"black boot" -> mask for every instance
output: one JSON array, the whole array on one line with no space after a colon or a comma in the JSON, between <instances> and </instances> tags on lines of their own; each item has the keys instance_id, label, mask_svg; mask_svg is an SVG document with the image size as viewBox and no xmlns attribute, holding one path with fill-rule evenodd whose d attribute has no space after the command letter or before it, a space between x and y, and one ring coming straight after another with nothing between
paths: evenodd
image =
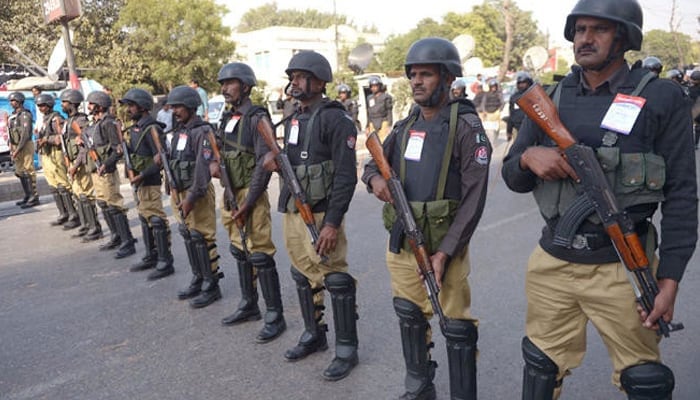
<instances>
[{"instance_id":1,"label":"black boot","mask_svg":"<svg viewBox=\"0 0 700 400\"><path fill-rule=\"evenodd\" d=\"M146 270L155 267L158 255L155 247L153 228L149 226L148 222L145 217L139 214L139 218L142 231L142 237L144 244L145 251L144 255L140 261L130 267L130 271L134 272Z\"/></svg>"},{"instance_id":2,"label":"black boot","mask_svg":"<svg viewBox=\"0 0 700 400\"><path fill-rule=\"evenodd\" d=\"M239 282L242 297L235 312L221 320L223 325L235 325L244 322L257 320L261 320L261 314L258 305L258 294L255 282L256 278L254 269L251 261L246 258L246 254L232 244L230 244L230 251L237 263Z\"/></svg>"},{"instance_id":3,"label":"black boot","mask_svg":"<svg viewBox=\"0 0 700 400\"><path fill-rule=\"evenodd\" d=\"M98 204L102 211L103 216L106 223L110 231L110 240L98 247L100 251L105 251L114 249L118 247L121 243L121 239L116 224L115 218L118 211L117 209L108 206L106 202L102 201L98 201Z\"/></svg>"},{"instance_id":4,"label":"black boot","mask_svg":"<svg viewBox=\"0 0 700 400\"><path fill-rule=\"evenodd\" d=\"M78 210L76 209L71 192L64 188L59 186L59 194L66 209L68 215L68 219L63 225L63 230L70 230L78 227L81 225L81 221Z\"/></svg>"},{"instance_id":5,"label":"black boot","mask_svg":"<svg viewBox=\"0 0 700 400\"><path fill-rule=\"evenodd\" d=\"M286 330L286 322L283 315L283 311L280 288L279 278L274 260L271 256L263 253L252 253L251 260L258 273L258 277L266 305L266 311L264 321L264 325L256 337L256 342L261 343L266 343L276 338Z\"/></svg>"},{"instance_id":6,"label":"black boot","mask_svg":"<svg viewBox=\"0 0 700 400\"><path fill-rule=\"evenodd\" d=\"M173 258L171 250L171 234L170 230L163 219L156 216L150 218L157 254L157 262L154 270L147 277L148 280L156 280L165 277L174 273Z\"/></svg>"},{"instance_id":7,"label":"black boot","mask_svg":"<svg viewBox=\"0 0 700 400\"><path fill-rule=\"evenodd\" d=\"M121 239L121 243L114 257L116 259L124 258L132 255L136 253L135 244L137 241L133 236L130 228L126 212L128 211L115 209L116 210L114 220Z\"/></svg>"},{"instance_id":8,"label":"black boot","mask_svg":"<svg viewBox=\"0 0 700 400\"><path fill-rule=\"evenodd\" d=\"M399 398L405 400L436 400L436 393L433 381L437 364L430 359L429 349L432 345L427 338L429 324L420 308L412 302L403 298L395 297L393 301L395 311L399 319L403 352L406 368L405 384L406 392Z\"/></svg>"},{"instance_id":9,"label":"black boot","mask_svg":"<svg viewBox=\"0 0 700 400\"><path fill-rule=\"evenodd\" d=\"M202 274L203 280L200 293L190 301L191 308L203 308L222 298L221 293L218 283L219 279L223 278L223 274L217 270L213 271L211 267L213 263L217 261L218 255L216 259L211 259L209 251L217 246L214 242L208 246L201 232L191 231L194 253L198 265Z\"/></svg>"},{"instance_id":10,"label":"black boot","mask_svg":"<svg viewBox=\"0 0 700 400\"><path fill-rule=\"evenodd\" d=\"M178 299L183 300L191 298L196 296L200 293L203 281L203 277L195 255L196 253L190 232L184 224L180 224L179 227L180 232L183 237L186 251L193 276L188 287L178 292Z\"/></svg>"},{"instance_id":11,"label":"black boot","mask_svg":"<svg viewBox=\"0 0 700 400\"><path fill-rule=\"evenodd\" d=\"M336 381L345 378L358 363L358 356L357 352L358 342L356 322L358 318L356 310L356 289L354 279L351 275L343 272L336 272L325 275L325 285L331 296L333 310L336 341L336 356L323 374L325 380Z\"/></svg>"},{"instance_id":12,"label":"black boot","mask_svg":"<svg viewBox=\"0 0 700 400\"><path fill-rule=\"evenodd\" d=\"M88 222L88 229L87 233L83 236L83 242L88 242L100 239L102 236L102 231L101 226L98 219L97 212L97 207L94 200L87 200L86 204L85 211L86 218Z\"/></svg>"},{"instance_id":13,"label":"black boot","mask_svg":"<svg viewBox=\"0 0 700 400\"><path fill-rule=\"evenodd\" d=\"M476 360L478 333L477 327L469 320L448 319L443 333L446 339L449 370L451 399L458 400L477 400L476 370Z\"/></svg>"},{"instance_id":14,"label":"black boot","mask_svg":"<svg viewBox=\"0 0 700 400\"><path fill-rule=\"evenodd\" d=\"M22 204L20 207L24 209L27 208L33 207L40 204L39 197L36 184L36 176L27 176L26 180L27 179L30 195L29 199L27 199L26 203Z\"/></svg>"},{"instance_id":15,"label":"black boot","mask_svg":"<svg viewBox=\"0 0 700 400\"><path fill-rule=\"evenodd\" d=\"M79 238L85 236L89 230L89 223L88 214L90 211L88 198L84 195L80 195L77 199L77 209L78 215L80 222L80 226L76 234L70 236L74 238ZM66 225L64 225L64 229L66 229Z\"/></svg>"},{"instance_id":16,"label":"black boot","mask_svg":"<svg viewBox=\"0 0 700 400\"><path fill-rule=\"evenodd\" d=\"M59 192L59 188L51 187L49 189L57 208L59 212L59 216L55 220L50 222L50 226L59 226L65 223L68 219L68 215L67 210L62 197Z\"/></svg>"},{"instance_id":17,"label":"black boot","mask_svg":"<svg viewBox=\"0 0 700 400\"><path fill-rule=\"evenodd\" d=\"M323 305L317 306L314 302L314 294L324 288L320 288L315 291L311 288L310 284L307 278L292 266L291 271L292 276L295 281L300 304L300 308L305 327L297 345L291 349L287 350L284 356L287 361L294 362L302 359L315 352L327 350L328 347L326 334L327 330L327 325L321 323L322 315ZM318 311L319 316L315 317Z\"/></svg>"},{"instance_id":18,"label":"black boot","mask_svg":"<svg viewBox=\"0 0 700 400\"><path fill-rule=\"evenodd\" d=\"M23 199L16 202L15 204L18 206L22 206L26 204L29 199L31 195L30 183L29 178L27 175L20 175L22 176L18 176L20 183L24 193L24 195Z\"/></svg>"}]
</instances>

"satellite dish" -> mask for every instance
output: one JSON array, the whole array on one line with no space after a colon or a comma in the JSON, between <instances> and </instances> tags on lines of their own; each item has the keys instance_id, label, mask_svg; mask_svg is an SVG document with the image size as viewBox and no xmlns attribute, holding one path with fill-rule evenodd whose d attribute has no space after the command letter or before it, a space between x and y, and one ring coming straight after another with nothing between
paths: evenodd
<instances>
[{"instance_id":1,"label":"satellite dish","mask_svg":"<svg viewBox=\"0 0 700 400\"><path fill-rule=\"evenodd\" d=\"M349 53L348 58L348 67L356 74L360 74L368 67L372 60L374 55L372 44L364 43L359 45Z\"/></svg>"},{"instance_id":2,"label":"satellite dish","mask_svg":"<svg viewBox=\"0 0 700 400\"><path fill-rule=\"evenodd\" d=\"M471 55L473 51L475 46L475 42L474 38L470 35L466 34L461 34L454 38L452 42L455 46L460 54L461 62L464 63Z\"/></svg>"},{"instance_id":3,"label":"satellite dish","mask_svg":"<svg viewBox=\"0 0 700 400\"><path fill-rule=\"evenodd\" d=\"M66 60L66 49L63 37L61 37L57 42L50 56L47 67L48 77L54 81L58 79L58 75L64 64ZM71 41L73 38L73 32L69 30L69 34Z\"/></svg>"},{"instance_id":4,"label":"satellite dish","mask_svg":"<svg viewBox=\"0 0 700 400\"><path fill-rule=\"evenodd\" d=\"M483 61L478 57L471 57L465 61L463 65L464 75L475 75L483 70Z\"/></svg>"},{"instance_id":5,"label":"satellite dish","mask_svg":"<svg viewBox=\"0 0 700 400\"><path fill-rule=\"evenodd\" d=\"M523 66L528 70L534 71L542 69L549 58L548 51L543 47L539 46L535 46L529 48L525 53L523 57Z\"/></svg>"}]
</instances>

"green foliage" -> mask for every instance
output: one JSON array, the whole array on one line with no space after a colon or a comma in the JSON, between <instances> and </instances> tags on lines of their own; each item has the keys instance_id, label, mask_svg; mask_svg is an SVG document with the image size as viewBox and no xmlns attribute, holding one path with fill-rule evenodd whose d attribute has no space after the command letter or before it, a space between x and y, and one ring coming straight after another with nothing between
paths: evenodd
<instances>
[{"instance_id":1,"label":"green foliage","mask_svg":"<svg viewBox=\"0 0 700 400\"><path fill-rule=\"evenodd\" d=\"M406 54L412 43L424 37L451 37L452 30L450 26L438 23L432 19L426 18L419 22L414 29L405 34L396 36L391 36L387 41L383 53L378 56L379 60L380 69L391 75L404 75L404 65Z\"/></svg>"},{"instance_id":2,"label":"green foliage","mask_svg":"<svg viewBox=\"0 0 700 400\"><path fill-rule=\"evenodd\" d=\"M276 1L248 11L243 15L237 29L238 32L246 32L266 28L272 26L284 26L325 29L335 24L347 24L347 17L342 15L334 15L331 13L322 13L315 9L297 10L282 10L278 9Z\"/></svg>"},{"instance_id":3,"label":"green foliage","mask_svg":"<svg viewBox=\"0 0 700 400\"><path fill-rule=\"evenodd\" d=\"M697 43L693 44L692 39L689 35L678 32L674 33L656 29L648 32L644 35L641 54L636 52L628 55L628 59L632 60L641 59L647 56L656 56L661 60L665 71L682 66L700 59L700 53Z\"/></svg>"},{"instance_id":4,"label":"green foliage","mask_svg":"<svg viewBox=\"0 0 700 400\"><path fill-rule=\"evenodd\" d=\"M45 25L41 4L39 0L28 1L8 0L0 0L0 63L10 63L15 60L19 60L25 63L17 54L5 45L15 45L25 54L41 66L45 68L48 62L53 47L61 35L60 24Z\"/></svg>"}]
</instances>

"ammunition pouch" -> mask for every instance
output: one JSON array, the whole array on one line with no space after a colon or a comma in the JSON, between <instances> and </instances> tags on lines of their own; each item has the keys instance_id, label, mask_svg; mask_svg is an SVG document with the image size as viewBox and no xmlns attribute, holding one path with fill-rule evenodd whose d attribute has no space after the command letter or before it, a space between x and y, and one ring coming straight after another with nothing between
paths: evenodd
<instances>
[{"instance_id":1,"label":"ammunition pouch","mask_svg":"<svg viewBox=\"0 0 700 400\"><path fill-rule=\"evenodd\" d=\"M147 156L143 156L136 154L131 154L130 156L133 169L137 174L142 172L155 163L152 157Z\"/></svg>"},{"instance_id":2,"label":"ammunition pouch","mask_svg":"<svg viewBox=\"0 0 700 400\"><path fill-rule=\"evenodd\" d=\"M193 184L194 180L194 173L195 169L196 161L169 160L169 164L175 181L175 187L178 191L182 191L187 189Z\"/></svg>"},{"instance_id":3,"label":"ammunition pouch","mask_svg":"<svg viewBox=\"0 0 700 400\"><path fill-rule=\"evenodd\" d=\"M233 190L248 187L251 181L253 172L256 164L256 158L255 154L236 149L229 151L227 151L222 154L225 165L230 178Z\"/></svg>"},{"instance_id":4,"label":"ammunition pouch","mask_svg":"<svg viewBox=\"0 0 700 400\"><path fill-rule=\"evenodd\" d=\"M309 204L312 208L317 204L328 197L331 192L334 175L334 165L332 160L327 160L317 164L306 165L304 164L293 167L297 178L302 189L306 193ZM295 199L292 195L287 204L287 210L293 212L298 211L295 205Z\"/></svg>"},{"instance_id":5,"label":"ammunition pouch","mask_svg":"<svg viewBox=\"0 0 700 400\"><path fill-rule=\"evenodd\" d=\"M455 217L459 205L458 201L449 199L443 199L427 202L410 202L411 210L417 226L420 229L424 236L426 244L432 252L438 249L442 240L447 233L451 224ZM401 221L397 216L394 208L391 204L385 203L382 213L382 217L385 227L390 233L390 251L398 254L402 248L407 251L411 251L410 245L405 238Z\"/></svg>"}]
</instances>

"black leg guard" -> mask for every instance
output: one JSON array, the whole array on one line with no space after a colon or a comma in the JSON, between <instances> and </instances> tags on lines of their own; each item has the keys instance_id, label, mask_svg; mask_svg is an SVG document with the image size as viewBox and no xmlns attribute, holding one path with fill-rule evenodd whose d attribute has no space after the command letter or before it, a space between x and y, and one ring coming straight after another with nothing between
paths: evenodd
<instances>
[{"instance_id":1,"label":"black leg guard","mask_svg":"<svg viewBox=\"0 0 700 400\"><path fill-rule=\"evenodd\" d=\"M27 184L29 189L30 196L25 203L20 206L22 208L28 208L33 207L40 204L39 199L36 183L36 177L28 176L30 175L25 175Z\"/></svg>"},{"instance_id":2,"label":"black leg guard","mask_svg":"<svg viewBox=\"0 0 700 400\"><path fill-rule=\"evenodd\" d=\"M18 176L20 183L24 193L24 195L23 199L16 202L15 204L19 206L22 206L26 204L31 195L29 177L25 175L20 175L22 176Z\"/></svg>"},{"instance_id":3,"label":"black leg guard","mask_svg":"<svg viewBox=\"0 0 700 400\"><path fill-rule=\"evenodd\" d=\"M103 251L115 249L121 244L121 240L115 219L116 215L119 211L113 207L109 207L107 203L98 199L97 203L101 210L105 221L110 231L110 237L109 241L99 246L99 250Z\"/></svg>"},{"instance_id":4,"label":"black leg guard","mask_svg":"<svg viewBox=\"0 0 700 400\"><path fill-rule=\"evenodd\" d=\"M446 339L446 343L449 367L451 400L477 400L476 369L476 359L478 334L477 327L470 320L447 319L445 328L443 332Z\"/></svg>"},{"instance_id":5,"label":"black leg guard","mask_svg":"<svg viewBox=\"0 0 700 400\"><path fill-rule=\"evenodd\" d=\"M61 197L67 213L68 217L67 221L63 225L63 229L68 230L76 228L81 225L81 221L78 212L74 203L72 194L65 187L59 186L58 190Z\"/></svg>"},{"instance_id":6,"label":"black leg guard","mask_svg":"<svg viewBox=\"0 0 700 400\"><path fill-rule=\"evenodd\" d=\"M620 379L622 387L627 394L629 400L671 400L675 382L673 372L666 366L660 363L652 362L642 364L626 368L622 371Z\"/></svg>"},{"instance_id":7,"label":"black leg guard","mask_svg":"<svg viewBox=\"0 0 700 400\"><path fill-rule=\"evenodd\" d=\"M156 280L170 275L174 273L173 258L171 247L171 234L170 230L163 219L153 215L150 219L155 245L157 256L157 262L155 266L155 270L150 273L147 278L149 280Z\"/></svg>"},{"instance_id":8,"label":"black leg guard","mask_svg":"<svg viewBox=\"0 0 700 400\"><path fill-rule=\"evenodd\" d=\"M59 192L58 188L50 187L50 192L53 198L57 208L59 212L59 216L55 220L50 222L50 226L58 226L64 224L68 219L68 215L67 210L62 197Z\"/></svg>"},{"instance_id":9,"label":"black leg guard","mask_svg":"<svg viewBox=\"0 0 700 400\"><path fill-rule=\"evenodd\" d=\"M146 218L141 215L139 215L140 224L142 232L142 236L144 244L145 253L141 260L137 263L131 266L130 271L134 272L141 271L155 267L158 255L156 249L153 228L149 226L149 223Z\"/></svg>"},{"instance_id":10,"label":"black leg guard","mask_svg":"<svg viewBox=\"0 0 700 400\"><path fill-rule=\"evenodd\" d=\"M306 277L293 267L291 267L291 274L296 284L300 305L300 310L304 321L305 329L301 336L297 345L291 349L287 350L284 356L287 361L294 362L302 359L315 352L328 349L326 333L327 331L327 325L319 323L322 317L323 305L317 306L314 303L314 291L311 287L310 283ZM316 311L320 311L318 320L316 316ZM317 291L324 290L320 287Z\"/></svg>"},{"instance_id":11,"label":"black leg guard","mask_svg":"<svg viewBox=\"0 0 700 400\"><path fill-rule=\"evenodd\" d=\"M268 255L263 253L253 253L251 256L251 262L257 271L261 289L266 305L266 311L264 321L264 325L256 337L256 342L261 343L265 343L274 339L283 333L286 329L286 322L284 318L279 279L274 259Z\"/></svg>"},{"instance_id":12,"label":"black leg guard","mask_svg":"<svg viewBox=\"0 0 700 400\"><path fill-rule=\"evenodd\" d=\"M86 200L86 204L85 213L87 221L88 226L88 230L83 238L83 241L86 242L97 240L102 237L102 231L101 226L98 219L97 212L97 208L95 202L92 200Z\"/></svg>"},{"instance_id":13,"label":"black leg guard","mask_svg":"<svg viewBox=\"0 0 700 400\"><path fill-rule=\"evenodd\" d=\"M230 244L230 252L236 261L238 270L239 284L242 296L237 308L234 313L222 319L222 325L233 325L248 321L261 320L261 315L258 305L258 294L255 282L256 277L253 268L252 262L246 258L246 254L232 244Z\"/></svg>"},{"instance_id":14,"label":"black leg guard","mask_svg":"<svg viewBox=\"0 0 700 400\"><path fill-rule=\"evenodd\" d=\"M121 239L121 243L115 255L115 259L121 259L136 253L135 245L136 241L132 234L129 224L126 211L115 209L114 220Z\"/></svg>"},{"instance_id":15,"label":"black leg guard","mask_svg":"<svg viewBox=\"0 0 700 400\"><path fill-rule=\"evenodd\" d=\"M334 324L336 339L336 355L328 368L324 371L323 376L326 380L334 381L344 379L358 363L358 357L357 350L358 346L357 327L356 322L358 318L356 307L356 289L354 279L351 275L343 272L336 272L325 275L324 283L331 296L333 310Z\"/></svg>"},{"instance_id":16,"label":"black leg guard","mask_svg":"<svg viewBox=\"0 0 700 400\"><path fill-rule=\"evenodd\" d=\"M414 303L403 298L395 297L393 301L395 311L399 319L403 352L406 368L405 384L406 392L399 398L409 400L431 400L436 398L436 393L433 381L438 364L430 359L429 349L433 346L427 342L427 336L429 324L420 308Z\"/></svg>"},{"instance_id":17,"label":"black leg guard","mask_svg":"<svg viewBox=\"0 0 700 400\"><path fill-rule=\"evenodd\" d=\"M80 195L77 199L76 197L78 214L80 221L80 227L76 234L70 236L77 238L81 237L86 235L89 229L89 224L87 214L90 210L89 209L89 203L87 197L84 195ZM64 229L68 229L67 226L70 222L64 225Z\"/></svg>"},{"instance_id":18,"label":"black leg guard","mask_svg":"<svg viewBox=\"0 0 700 400\"><path fill-rule=\"evenodd\" d=\"M196 259L199 268L203 277L203 281L200 293L190 301L191 308L203 308L213 303L221 298L221 292L218 283L219 279L223 277L222 273L218 271L212 271L211 264L217 260L210 259L209 250L215 247L215 243L208 245L200 232L191 229L190 233L192 240L194 253L193 254Z\"/></svg>"},{"instance_id":19,"label":"black leg guard","mask_svg":"<svg viewBox=\"0 0 700 400\"><path fill-rule=\"evenodd\" d=\"M552 400L555 388L559 386L562 382L557 382L558 367L549 357L530 341L528 337L524 337L522 341L522 351L525 362L523 384L522 400Z\"/></svg>"},{"instance_id":20,"label":"black leg guard","mask_svg":"<svg viewBox=\"0 0 700 400\"><path fill-rule=\"evenodd\" d=\"M192 274L192 278L188 287L178 292L178 298L182 300L194 297L200 293L203 281L203 277L195 256L196 253L190 232L183 223L179 225L179 230L184 240L185 247Z\"/></svg>"}]
</instances>

